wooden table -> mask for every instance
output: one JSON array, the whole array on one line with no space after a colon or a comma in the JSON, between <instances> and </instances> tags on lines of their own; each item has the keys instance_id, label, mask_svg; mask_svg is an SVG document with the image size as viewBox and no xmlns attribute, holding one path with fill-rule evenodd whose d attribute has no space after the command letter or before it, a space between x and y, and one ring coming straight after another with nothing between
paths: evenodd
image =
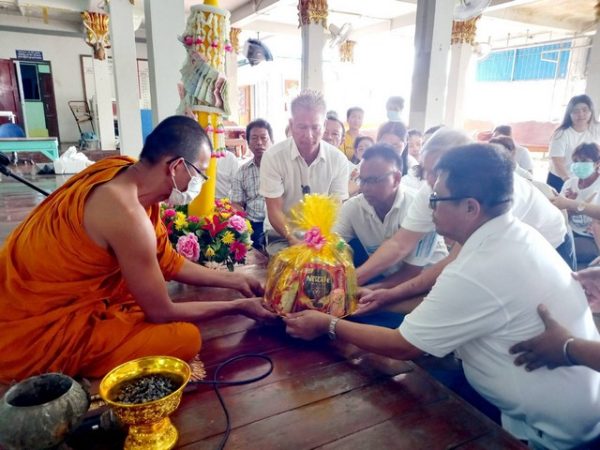
<instances>
[{"instance_id":1,"label":"wooden table","mask_svg":"<svg viewBox=\"0 0 600 450\"><path fill-rule=\"evenodd\" d=\"M221 391L231 416L232 430L226 449L292 450L321 448L350 450L381 449L515 449L526 448L497 425L454 394L413 363L395 360L366 353L352 346L330 341L326 338L309 343L287 337L282 323L270 326L260 325L244 316L230 316L207 321L201 325L203 344L200 354L210 378L217 365L232 357L246 353L259 353L270 357L274 365L273 373L265 379L250 385L224 387ZM178 410L171 417L180 434L177 449L216 449L226 427L224 415L212 388L205 385L188 386ZM230 299L239 296L236 292L224 289L195 288L169 282L169 292L176 301ZM249 378L263 373L268 366L260 360L244 360L223 371L223 379L230 380ZM97 436L74 449L118 449L123 438L101 443ZM264 278L264 270L256 265L241 269Z\"/></svg>"}]
</instances>

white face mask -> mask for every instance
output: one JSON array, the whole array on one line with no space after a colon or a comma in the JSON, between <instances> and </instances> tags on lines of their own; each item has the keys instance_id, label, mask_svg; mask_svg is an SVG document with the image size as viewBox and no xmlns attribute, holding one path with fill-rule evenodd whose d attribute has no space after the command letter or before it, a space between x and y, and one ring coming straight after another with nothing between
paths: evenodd
<instances>
[{"instance_id":1,"label":"white face mask","mask_svg":"<svg viewBox=\"0 0 600 450\"><path fill-rule=\"evenodd\" d=\"M169 197L167 201L170 205L176 206L188 204L200 193L202 186L204 182L204 179L198 175L192 176L189 182L185 191L180 191L177 187L174 176L172 177L174 186Z\"/></svg>"}]
</instances>

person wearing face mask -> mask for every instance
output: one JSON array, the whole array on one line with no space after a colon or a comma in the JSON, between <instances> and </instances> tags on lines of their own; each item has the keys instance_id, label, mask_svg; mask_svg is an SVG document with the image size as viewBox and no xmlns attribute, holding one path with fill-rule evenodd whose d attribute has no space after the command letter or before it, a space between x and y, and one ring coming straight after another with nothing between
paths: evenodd
<instances>
[{"instance_id":1,"label":"person wearing face mask","mask_svg":"<svg viewBox=\"0 0 600 450\"><path fill-rule=\"evenodd\" d=\"M565 183L561 192L561 196L570 201L566 204L569 215L569 223L573 231L575 244L576 256L579 264L587 264L598 257L600 245L600 225L588 213L587 204L600 204L600 176L599 172L600 162L600 147L594 143L585 143L578 146L573 153L570 169L574 177L569 178ZM561 207L562 198L557 198L552 200L557 206Z\"/></svg>"},{"instance_id":2,"label":"person wearing face mask","mask_svg":"<svg viewBox=\"0 0 600 450\"><path fill-rule=\"evenodd\" d=\"M593 103L590 97L586 95L579 95L571 98L567 106L563 120L561 124L554 133L549 144L549 154L551 161L547 181L548 184L560 192L563 184L570 176L567 166L571 160L572 153L579 144L587 142L593 142L600 143L600 124L597 119Z\"/></svg>"},{"instance_id":3,"label":"person wearing face mask","mask_svg":"<svg viewBox=\"0 0 600 450\"><path fill-rule=\"evenodd\" d=\"M388 121L393 122L400 122L402 113L404 108L404 98L399 96L392 96L387 99L386 105L386 116Z\"/></svg>"},{"instance_id":4,"label":"person wearing face mask","mask_svg":"<svg viewBox=\"0 0 600 450\"><path fill-rule=\"evenodd\" d=\"M160 203L185 204L199 192L211 155L211 141L196 121L184 116L173 116L162 121L147 138L138 161L124 156L105 158L74 176L42 202L11 234L0 251L0 382L6 383L44 372L60 372L73 376L100 377L116 366L129 360L150 355L168 355L190 360L198 353L202 339L196 323L204 319L227 314L243 314L256 319L268 319L274 316L262 307L257 296L263 293L260 283L244 275L210 270L187 260L172 248L164 225L160 219ZM175 303L169 297L164 280L173 280L192 285L234 288L247 298L225 301Z\"/></svg>"}]
</instances>

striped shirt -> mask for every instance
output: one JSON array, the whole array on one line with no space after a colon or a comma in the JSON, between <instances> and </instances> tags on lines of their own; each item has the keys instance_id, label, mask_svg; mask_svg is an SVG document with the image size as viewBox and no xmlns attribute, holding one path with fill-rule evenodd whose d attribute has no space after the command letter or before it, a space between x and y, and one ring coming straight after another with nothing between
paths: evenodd
<instances>
[{"instance_id":1,"label":"striped shirt","mask_svg":"<svg viewBox=\"0 0 600 450\"><path fill-rule=\"evenodd\" d=\"M233 178L230 196L230 201L244 205L248 220L255 222L262 222L265 218L265 204L264 197L259 194L260 179L259 168L255 163L254 158L241 166L238 170Z\"/></svg>"}]
</instances>

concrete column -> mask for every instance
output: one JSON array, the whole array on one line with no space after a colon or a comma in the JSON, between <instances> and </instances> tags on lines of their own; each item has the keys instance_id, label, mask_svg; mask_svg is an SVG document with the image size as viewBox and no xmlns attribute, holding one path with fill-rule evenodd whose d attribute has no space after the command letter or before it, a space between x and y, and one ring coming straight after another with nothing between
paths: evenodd
<instances>
[{"instance_id":1,"label":"concrete column","mask_svg":"<svg viewBox=\"0 0 600 450\"><path fill-rule=\"evenodd\" d=\"M445 1L418 0L415 33L415 59L412 84L410 117L409 121L410 127L424 130L432 126L443 123L446 88L446 78L452 25L454 2Z\"/></svg>"},{"instance_id":2,"label":"concrete column","mask_svg":"<svg viewBox=\"0 0 600 450\"><path fill-rule=\"evenodd\" d=\"M114 123L112 105L112 82L110 75L108 63L108 59L100 60L92 58L92 62L94 71L94 85L95 89L94 104L92 107L96 109L93 114L96 121L95 125L100 142L100 148L103 150L115 150L115 144Z\"/></svg>"},{"instance_id":3,"label":"concrete column","mask_svg":"<svg viewBox=\"0 0 600 450\"><path fill-rule=\"evenodd\" d=\"M109 4L110 20L110 33L112 45L113 65L117 105L117 111L119 127L120 149L121 154L134 157L138 156L142 147L142 137L141 118L139 104L135 38L133 27L133 8L129 0L111 0Z\"/></svg>"},{"instance_id":4,"label":"concrete column","mask_svg":"<svg viewBox=\"0 0 600 450\"><path fill-rule=\"evenodd\" d=\"M589 95L594 103L597 113L600 106L600 20L596 24L596 33L593 38L587 70L586 90L586 94Z\"/></svg>"},{"instance_id":5,"label":"concrete column","mask_svg":"<svg viewBox=\"0 0 600 450\"><path fill-rule=\"evenodd\" d=\"M153 122L154 126L167 117L175 114L179 101L179 96L177 86L181 79L180 70L185 60L186 52L182 43L178 41L177 37L185 28L184 0L145 0L144 5L150 81L150 87L152 102Z\"/></svg>"},{"instance_id":6,"label":"concrete column","mask_svg":"<svg viewBox=\"0 0 600 450\"><path fill-rule=\"evenodd\" d=\"M447 86L446 109L444 124L451 127L458 128L463 128L464 124L464 110L466 91L466 86L472 78L472 72L470 69L470 65L473 53L473 48L471 44L467 43L460 43L451 45L451 58L449 74Z\"/></svg>"},{"instance_id":7,"label":"concrete column","mask_svg":"<svg viewBox=\"0 0 600 450\"><path fill-rule=\"evenodd\" d=\"M323 92L323 76L322 69L323 65L322 60L323 49L325 42L325 35L323 26L313 23L301 26L302 48L301 73L301 89L311 89Z\"/></svg>"}]
</instances>

